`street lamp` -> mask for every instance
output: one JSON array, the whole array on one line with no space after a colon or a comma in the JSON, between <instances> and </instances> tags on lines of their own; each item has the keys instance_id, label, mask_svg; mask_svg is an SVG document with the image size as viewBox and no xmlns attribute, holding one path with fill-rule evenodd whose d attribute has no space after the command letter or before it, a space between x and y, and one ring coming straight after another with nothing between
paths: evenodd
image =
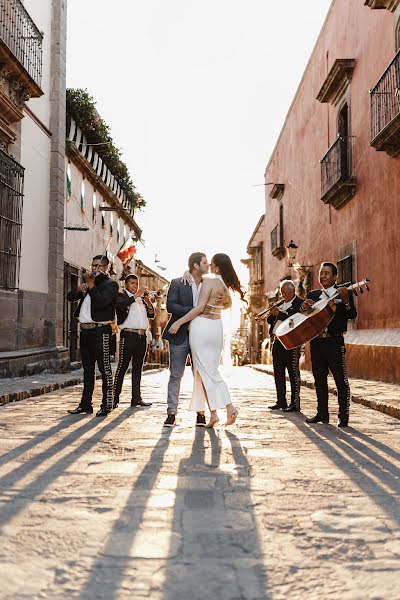
<instances>
[{"instance_id":1,"label":"street lamp","mask_svg":"<svg viewBox=\"0 0 400 600\"><path fill-rule=\"evenodd\" d=\"M286 250L288 262L288 266L292 267L295 263L295 261L297 253L298 245L297 245L292 241L294 240L290 240L289 244L286 246Z\"/></svg>"}]
</instances>

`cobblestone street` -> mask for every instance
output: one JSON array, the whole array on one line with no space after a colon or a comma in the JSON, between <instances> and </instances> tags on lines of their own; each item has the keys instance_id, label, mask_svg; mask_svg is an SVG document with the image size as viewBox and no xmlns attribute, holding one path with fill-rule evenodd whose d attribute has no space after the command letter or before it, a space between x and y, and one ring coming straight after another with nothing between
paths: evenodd
<instances>
[{"instance_id":1,"label":"cobblestone street","mask_svg":"<svg viewBox=\"0 0 400 600\"><path fill-rule=\"evenodd\" d=\"M236 368L228 382L240 412L237 424L229 429L204 430L194 427L194 415L186 411L193 381L189 368L185 376L178 427L163 430L168 371L143 374L143 399L155 403L149 409L130 409L128 377L121 406L105 419L68 415L65 410L79 403L81 385L5 406L0 409L0 474L1 578L0 595L1 599L162 600L227 600L398 599L400 595L400 421L352 402L349 429L336 428L336 399L331 397L331 425L305 425L304 418L315 413L315 391L302 388L302 414L271 413L266 406L275 401L273 377L244 367ZM99 402L100 383L96 384L96 408Z\"/></svg>"}]
</instances>

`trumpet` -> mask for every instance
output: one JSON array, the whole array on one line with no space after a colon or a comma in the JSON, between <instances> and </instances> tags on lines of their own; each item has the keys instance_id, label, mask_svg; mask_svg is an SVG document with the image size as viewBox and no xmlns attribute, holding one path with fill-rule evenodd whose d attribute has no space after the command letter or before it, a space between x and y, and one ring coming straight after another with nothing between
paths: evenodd
<instances>
[{"instance_id":1,"label":"trumpet","mask_svg":"<svg viewBox=\"0 0 400 600\"><path fill-rule=\"evenodd\" d=\"M281 300L266 308L261 311L255 316L255 320L258 320L265 315L274 308L276 308L280 306L284 303L284 299Z\"/></svg>"}]
</instances>

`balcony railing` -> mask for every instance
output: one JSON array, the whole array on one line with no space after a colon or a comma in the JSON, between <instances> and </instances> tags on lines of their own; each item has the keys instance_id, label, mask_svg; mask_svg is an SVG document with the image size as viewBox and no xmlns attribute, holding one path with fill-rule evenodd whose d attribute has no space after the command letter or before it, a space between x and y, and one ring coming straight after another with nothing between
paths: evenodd
<instances>
[{"instance_id":1,"label":"balcony railing","mask_svg":"<svg viewBox=\"0 0 400 600\"><path fill-rule=\"evenodd\" d=\"M321 200L325 203L332 204L335 208L339 208L353 196L355 191L356 178L351 176L351 138L339 136L329 149L321 160Z\"/></svg>"},{"instance_id":2,"label":"balcony railing","mask_svg":"<svg viewBox=\"0 0 400 600\"><path fill-rule=\"evenodd\" d=\"M272 253L277 249L278 245L279 230L279 226L277 224L276 226L271 232L271 251Z\"/></svg>"},{"instance_id":3,"label":"balcony railing","mask_svg":"<svg viewBox=\"0 0 400 600\"><path fill-rule=\"evenodd\" d=\"M370 93L371 97L371 145L378 150L386 151L389 155L394 156L400 153L400 49L394 58Z\"/></svg>"},{"instance_id":4,"label":"balcony railing","mask_svg":"<svg viewBox=\"0 0 400 600\"><path fill-rule=\"evenodd\" d=\"M274 257L281 259L285 254L285 250L283 240L283 231L281 227L277 224L270 234L271 242L271 252Z\"/></svg>"},{"instance_id":5,"label":"balcony railing","mask_svg":"<svg viewBox=\"0 0 400 600\"><path fill-rule=\"evenodd\" d=\"M42 35L24 7L20 0L0 0L0 39L8 48L36 84L40 89L42 74Z\"/></svg>"}]
</instances>

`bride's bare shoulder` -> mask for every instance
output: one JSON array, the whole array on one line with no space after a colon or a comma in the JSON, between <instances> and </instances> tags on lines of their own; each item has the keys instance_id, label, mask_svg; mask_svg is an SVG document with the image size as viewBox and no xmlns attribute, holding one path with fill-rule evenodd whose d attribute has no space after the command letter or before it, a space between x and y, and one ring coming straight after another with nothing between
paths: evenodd
<instances>
[{"instance_id":1,"label":"bride's bare shoulder","mask_svg":"<svg viewBox=\"0 0 400 600\"><path fill-rule=\"evenodd\" d=\"M211 289L215 289L215 290L219 289L219 287L223 286L223 283L216 277L212 274L208 274L203 277L203 283Z\"/></svg>"}]
</instances>

